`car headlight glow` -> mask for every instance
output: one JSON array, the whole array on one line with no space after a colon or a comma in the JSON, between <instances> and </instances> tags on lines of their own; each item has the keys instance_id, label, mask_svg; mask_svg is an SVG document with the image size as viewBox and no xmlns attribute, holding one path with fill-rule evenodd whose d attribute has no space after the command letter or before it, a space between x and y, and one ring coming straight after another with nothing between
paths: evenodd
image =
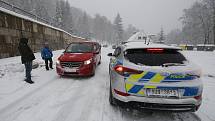
<instances>
[{"instance_id":1,"label":"car headlight glow","mask_svg":"<svg viewBox=\"0 0 215 121\"><path fill-rule=\"evenodd\" d=\"M56 64L59 65L60 63L59 59L58 61L57 59Z\"/></svg>"},{"instance_id":2,"label":"car headlight glow","mask_svg":"<svg viewBox=\"0 0 215 121\"><path fill-rule=\"evenodd\" d=\"M83 62L85 63L83 64L87 65L91 63L92 62L92 58Z\"/></svg>"}]
</instances>

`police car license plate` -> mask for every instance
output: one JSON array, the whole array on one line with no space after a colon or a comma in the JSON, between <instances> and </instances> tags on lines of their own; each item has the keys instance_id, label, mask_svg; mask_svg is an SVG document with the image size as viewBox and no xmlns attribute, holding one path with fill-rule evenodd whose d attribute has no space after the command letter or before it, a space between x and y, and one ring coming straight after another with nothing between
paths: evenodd
<instances>
[{"instance_id":1,"label":"police car license plate","mask_svg":"<svg viewBox=\"0 0 215 121\"><path fill-rule=\"evenodd\" d=\"M64 68L64 71L67 72L76 72L78 70L75 68Z\"/></svg>"},{"instance_id":2,"label":"police car license plate","mask_svg":"<svg viewBox=\"0 0 215 121\"><path fill-rule=\"evenodd\" d=\"M178 91L177 90L173 90L161 89L147 89L147 96L160 97L178 97Z\"/></svg>"}]
</instances>

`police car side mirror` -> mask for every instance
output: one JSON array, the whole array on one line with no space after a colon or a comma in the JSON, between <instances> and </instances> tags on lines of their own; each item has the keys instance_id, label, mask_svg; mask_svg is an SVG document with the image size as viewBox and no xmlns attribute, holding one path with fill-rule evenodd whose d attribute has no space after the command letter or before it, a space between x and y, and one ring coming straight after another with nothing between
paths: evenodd
<instances>
[{"instance_id":1,"label":"police car side mirror","mask_svg":"<svg viewBox=\"0 0 215 121\"><path fill-rule=\"evenodd\" d=\"M114 55L112 53L108 53L107 57L108 56L110 57Z\"/></svg>"}]
</instances>

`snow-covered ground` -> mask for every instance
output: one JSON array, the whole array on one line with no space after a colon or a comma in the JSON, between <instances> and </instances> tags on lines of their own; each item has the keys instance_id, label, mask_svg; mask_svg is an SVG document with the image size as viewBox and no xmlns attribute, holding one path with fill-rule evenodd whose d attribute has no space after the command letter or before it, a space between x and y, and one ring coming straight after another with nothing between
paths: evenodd
<instances>
[{"instance_id":1,"label":"snow-covered ground","mask_svg":"<svg viewBox=\"0 0 215 121\"><path fill-rule=\"evenodd\" d=\"M204 90L203 103L199 111L195 113L178 113L156 112L152 113L146 112L141 112L134 110L127 110L116 107L116 108L109 105L108 99L109 89L109 81L108 68L109 58L105 55L113 50L108 48L102 48L102 64L97 68L95 77L83 78L61 78L56 74L55 70L46 71L43 62L40 58L40 53L36 53L36 61L40 63L40 67L33 70L32 75L33 76L32 80L36 83L31 85L24 82L24 67L20 62L20 57L16 57L4 59L0 59L0 121L215 121L215 96L214 92L215 82L215 52L193 52L189 51L183 52L186 56L197 64L202 67L203 71ZM53 54L55 55L54 60L63 52L61 51L57 51Z\"/></svg>"}]
</instances>

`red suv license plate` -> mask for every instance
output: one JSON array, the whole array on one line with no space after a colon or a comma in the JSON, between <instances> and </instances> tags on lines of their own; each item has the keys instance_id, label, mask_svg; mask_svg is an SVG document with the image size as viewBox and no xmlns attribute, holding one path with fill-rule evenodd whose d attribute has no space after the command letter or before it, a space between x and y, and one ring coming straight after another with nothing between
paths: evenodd
<instances>
[{"instance_id":1,"label":"red suv license plate","mask_svg":"<svg viewBox=\"0 0 215 121\"><path fill-rule=\"evenodd\" d=\"M76 72L78 70L75 68L64 68L64 71L67 72Z\"/></svg>"}]
</instances>

